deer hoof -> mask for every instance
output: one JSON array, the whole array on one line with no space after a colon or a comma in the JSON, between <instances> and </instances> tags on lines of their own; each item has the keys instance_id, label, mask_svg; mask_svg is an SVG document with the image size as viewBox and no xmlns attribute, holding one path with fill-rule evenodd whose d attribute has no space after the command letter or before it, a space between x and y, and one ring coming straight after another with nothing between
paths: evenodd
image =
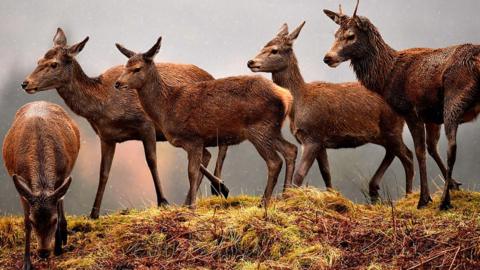
<instances>
[{"instance_id":1,"label":"deer hoof","mask_svg":"<svg viewBox=\"0 0 480 270\"><path fill-rule=\"evenodd\" d=\"M417 206L417 209L422 209L427 207L430 202L432 202L432 198L431 200L430 196L425 197L427 198L422 198L421 196Z\"/></svg>"},{"instance_id":2,"label":"deer hoof","mask_svg":"<svg viewBox=\"0 0 480 270\"><path fill-rule=\"evenodd\" d=\"M94 220L99 218L99 211L95 209L92 209L92 211L89 217L91 218L89 219L94 219Z\"/></svg>"},{"instance_id":3,"label":"deer hoof","mask_svg":"<svg viewBox=\"0 0 480 270\"><path fill-rule=\"evenodd\" d=\"M378 194L376 195L370 195L370 200L372 205L375 205L380 204L380 196L379 198Z\"/></svg>"},{"instance_id":4,"label":"deer hoof","mask_svg":"<svg viewBox=\"0 0 480 270\"><path fill-rule=\"evenodd\" d=\"M451 179L449 184L449 188L453 190L460 190L460 185L461 187L462 183L457 181L453 179Z\"/></svg>"},{"instance_id":5,"label":"deer hoof","mask_svg":"<svg viewBox=\"0 0 480 270\"><path fill-rule=\"evenodd\" d=\"M220 186L220 190L222 194L225 198L228 198L229 192L229 190L227 186L223 183L221 183Z\"/></svg>"},{"instance_id":6,"label":"deer hoof","mask_svg":"<svg viewBox=\"0 0 480 270\"><path fill-rule=\"evenodd\" d=\"M55 246L54 253L55 256L60 256L63 252L63 250L60 244L59 246Z\"/></svg>"},{"instance_id":7,"label":"deer hoof","mask_svg":"<svg viewBox=\"0 0 480 270\"><path fill-rule=\"evenodd\" d=\"M165 198L161 198L158 203L157 203L159 207L164 206L170 205L169 204L169 203Z\"/></svg>"},{"instance_id":8,"label":"deer hoof","mask_svg":"<svg viewBox=\"0 0 480 270\"><path fill-rule=\"evenodd\" d=\"M212 195L217 196L222 196L226 198L228 198L229 193L229 189L228 188L224 183L221 183L217 186L215 186L211 185L211 191Z\"/></svg>"},{"instance_id":9,"label":"deer hoof","mask_svg":"<svg viewBox=\"0 0 480 270\"><path fill-rule=\"evenodd\" d=\"M35 269L32 265L31 261L29 260L27 261L25 261L23 265L23 270L33 270Z\"/></svg>"},{"instance_id":10,"label":"deer hoof","mask_svg":"<svg viewBox=\"0 0 480 270\"><path fill-rule=\"evenodd\" d=\"M442 211L446 211L454 207L452 205L450 201L451 200L443 200L440 205L439 209Z\"/></svg>"}]
</instances>

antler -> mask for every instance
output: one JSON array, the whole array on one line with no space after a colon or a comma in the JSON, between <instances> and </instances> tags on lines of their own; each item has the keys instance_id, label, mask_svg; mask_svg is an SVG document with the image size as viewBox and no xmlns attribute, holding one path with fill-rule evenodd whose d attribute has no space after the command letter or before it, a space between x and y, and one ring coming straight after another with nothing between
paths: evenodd
<instances>
[{"instance_id":1,"label":"antler","mask_svg":"<svg viewBox=\"0 0 480 270\"><path fill-rule=\"evenodd\" d=\"M343 12L341 4L339 4L339 15L342 16L343 14Z\"/></svg>"},{"instance_id":2,"label":"antler","mask_svg":"<svg viewBox=\"0 0 480 270\"><path fill-rule=\"evenodd\" d=\"M356 15L358 8L359 4L359 0L357 0L356 6L353 14L352 18L356 17Z\"/></svg>"}]
</instances>

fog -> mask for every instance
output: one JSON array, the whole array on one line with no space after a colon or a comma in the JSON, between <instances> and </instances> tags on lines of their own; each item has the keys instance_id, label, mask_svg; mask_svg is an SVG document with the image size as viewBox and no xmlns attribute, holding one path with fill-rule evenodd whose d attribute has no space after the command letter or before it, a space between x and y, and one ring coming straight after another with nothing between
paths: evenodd
<instances>
[{"instance_id":1,"label":"fog","mask_svg":"<svg viewBox=\"0 0 480 270\"><path fill-rule=\"evenodd\" d=\"M304 1L277 0L263 1L254 0L230 1L213 0L207 1L182 0L156 1L29 1L1 0L0 11L0 137L2 141L18 108L25 103L36 100L46 100L61 104L81 127L81 149L73 174L73 183L65 199L68 214L88 214L92 205L98 182L100 155L99 140L86 120L72 113L54 89L30 96L20 89L20 84L35 67L37 60L50 48L57 26L64 29L70 44L80 41L88 34L90 40L77 59L88 76L97 76L111 66L125 63L126 58L115 49L114 42L120 42L130 49L141 51L149 48L159 35L163 36L162 47L156 61L187 63L195 64L211 73L216 78L251 73L245 64L277 31L283 22L287 22L292 30L303 20L307 22L294 47L305 81L322 80L336 82L356 80L347 62L334 70L323 64L322 58L333 42L333 34L338 27L321 12L325 8L336 10L341 2L345 13L352 13L354 1ZM398 1L362 0L358 13L369 17L392 47L399 49L411 47L443 47L460 43L480 43L478 11L480 7L480 1L416 0ZM153 205L156 200L152 181L144 158L143 149L139 142L132 141L118 145L102 206L103 213L129 207L141 208ZM330 166L335 188L352 200L364 202L362 191L385 155L382 147L368 145L356 149L328 150ZM230 147L225 163L223 177L232 194L261 194L266 184L266 165L249 142ZM157 143L158 169L168 199L173 203L182 203L188 189L186 152L165 143ZM480 153L478 123L469 123L460 128L458 153L454 176L464 184L462 188L477 189L477 181L480 171L476 158ZM19 200L11 179L2 165L0 169L0 214L13 214L21 212ZM395 198L403 195L405 176L397 158L385 174L383 186ZM431 186L435 191L441 183L440 171L430 158L428 165ZM318 167L314 163L306 181L313 186L325 188ZM405 142L412 150L412 142L409 132L404 131ZM445 157L445 141L443 133L439 151ZM295 141L286 127L283 134L291 141ZM210 167L213 171L216 149L212 148L213 159ZM205 184L202 188L202 196L209 195ZM282 186L283 172L276 189ZM415 183L418 188L418 176Z\"/></svg>"}]
</instances>

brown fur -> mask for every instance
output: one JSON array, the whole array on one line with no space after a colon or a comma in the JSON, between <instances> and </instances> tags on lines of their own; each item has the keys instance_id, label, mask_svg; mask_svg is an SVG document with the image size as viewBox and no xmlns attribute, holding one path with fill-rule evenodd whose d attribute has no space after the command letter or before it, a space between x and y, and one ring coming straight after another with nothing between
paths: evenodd
<instances>
[{"instance_id":1,"label":"brown fur","mask_svg":"<svg viewBox=\"0 0 480 270\"><path fill-rule=\"evenodd\" d=\"M40 101L26 104L17 111L12 125L5 138L3 146L3 158L9 175L13 176L15 185L20 194L22 204L24 208L26 240L24 261L26 269L31 266L30 257L30 234L32 226L39 242L38 248L40 256L48 256L52 248L53 238L55 236L55 254L61 254L61 244L66 242L66 221L63 210L63 196L67 190L71 180L70 175L79 152L80 144L80 137L78 127L60 106L46 102Z\"/></svg>"},{"instance_id":2,"label":"brown fur","mask_svg":"<svg viewBox=\"0 0 480 270\"><path fill-rule=\"evenodd\" d=\"M198 171L204 147L215 146L219 143L227 145L237 144L245 140L251 141L265 160L269 170L268 182L263 201L266 204L270 198L283 162L275 151L281 152L285 159L287 164L285 187L290 187L296 153L296 147L284 140L281 134L281 127L291 105L292 99L288 91L259 76L240 76L187 84L180 87L170 86L163 80L163 74L155 71L153 59L160 47L160 38L155 45L148 52L141 54L136 54L117 44L118 49L129 58L125 70L118 80L116 86L120 89L128 86L138 90L140 100L147 114L160 126L169 142L175 146L184 148L188 152L189 168L190 191L187 197L186 204L191 205L195 204Z\"/></svg>"},{"instance_id":3,"label":"brown fur","mask_svg":"<svg viewBox=\"0 0 480 270\"><path fill-rule=\"evenodd\" d=\"M380 181L385 171L396 156L402 161L406 175L406 192L411 193L414 173L411 151L403 144L402 133L404 122L383 100L380 96L364 88L358 83L337 83L319 82L305 83L299 69L296 57L293 48L293 44L304 24L303 23L289 35L287 24L283 25L280 31L261 51L254 59L248 62L248 66L255 72L271 72L273 80L277 84L290 90L294 97L294 112L290 116L292 120L292 132L303 147L302 158L294 177L294 182L300 186L316 158L327 188L332 188L326 149L331 148L344 148L357 147L368 143L372 143L384 146L386 150L385 158L370 182L369 191L372 201L377 200Z\"/></svg>"},{"instance_id":4,"label":"brown fur","mask_svg":"<svg viewBox=\"0 0 480 270\"><path fill-rule=\"evenodd\" d=\"M325 62L331 66L335 66L344 61L351 60L351 64L359 79L366 87L382 95L387 102L399 113L404 116L414 139L417 157L419 163L421 182L421 195L418 207L422 207L431 201L428 188L425 157L425 124L438 124L445 123L445 131L449 142L448 151L448 166L446 172L446 182L441 205L442 210L450 207L449 188L458 184L451 178L456 154L456 134L460 122L473 120L479 112L478 105L479 89L478 85L479 73L478 57L480 53L480 46L466 44L439 49L417 48L401 51L396 51L386 44L375 26L366 17L340 15L330 11L325 11L328 16L337 21L340 27L336 34L336 40L331 50L325 57Z\"/></svg>"},{"instance_id":5,"label":"brown fur","mask_svg":"<svg viewBox=\"0 0 480 270\"><path fill-rule=\"evenodd\" d=\"M74 112L87 119L101 140L102 156L98 189L90 217L97 218L99 214L101 202L108 178L115 150L116 143L132 140L141 140L144 146L146 158L155 186L158 205L168 203L163 193L157 171L155 141L166 141L161 129L152 122L145 113L138 99L137 91L130 89L120 92L114 89L113 84L125 68L121 65L109 69L97 78L91 78L86 75L74 57L83 47L88 39L71 46L66 46L66 37L60 28L54 39L54 45L39 62L37 68L27 78L23 85L26 91L30 93L56 88L59 94ZM213 79L213 77L205 71L193 65L161 63L156 65L158 71L164 74L165 80L169 85L176 85ZM226 147L221 147L215 171L215 176L219 177L227 149ZM222 186L222 190L227 196L226 187ZM209 152L204 163L208 164ZM219 185L216 179L214 184ZM56 65L53 69L52 65Z\"/></svg>"}]
</instances>

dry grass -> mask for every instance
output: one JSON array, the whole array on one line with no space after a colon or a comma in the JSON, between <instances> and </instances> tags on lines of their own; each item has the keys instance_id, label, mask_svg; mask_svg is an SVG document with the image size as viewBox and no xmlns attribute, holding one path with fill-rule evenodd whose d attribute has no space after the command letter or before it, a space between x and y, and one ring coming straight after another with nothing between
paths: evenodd
<instances>
[{"instance_id":1,"label":"dry grass","mask_svg":"<svg viewBox=\"0 0 480 270\"><path fill-rule=\"evenodd\" d=\"M289 190L283 199L276 200L268 209L258 208L259 197L241 196L226 199L210 197L199 201L197 211L192 211L182 207L153 208L141 211L133 210L116 213L94 221L81 217L69 217L69 241L64 255L50 260L50 267L56 269L373 269L480 269L480 235L478 210L480 205L480 192L453 192L454 209L447 212L438 212L436 203L424 210L415 209L418 194L396 202L393 209L388 205L371 206L355 204L336 193L306 188ZM20 267L23 253L23 232L21 217L1 217L0 222L0 265L7 269ZM34 265L47 268L47 262L40 262L34 254ZM433 200L439 202L438 194Z\"/></svg>"}]
</instances>

